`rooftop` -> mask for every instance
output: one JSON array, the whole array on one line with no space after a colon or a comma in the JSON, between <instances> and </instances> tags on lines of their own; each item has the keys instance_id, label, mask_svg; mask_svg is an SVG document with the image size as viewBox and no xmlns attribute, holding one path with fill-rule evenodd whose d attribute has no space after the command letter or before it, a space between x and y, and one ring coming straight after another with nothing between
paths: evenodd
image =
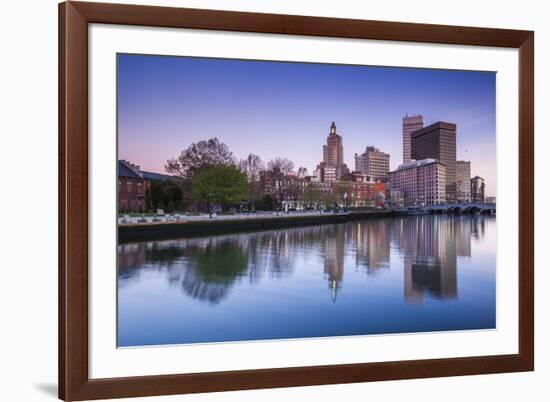
<instances>
[{"instance_id":1,"label":"rooftop","mask_svg":"<svg viewBox=\"0 0 550 402\"><path fill-rule=\"evenodd\" d=\"M456 125L457 124L440 121L437 122L432 124L421 129L412 132L411 135L412 138L418 137L425 134L438 130L443 129L443 130L456 131Z\"/></svg>"},{"instance_id":2,"label":"rooftop","mask_svg":"<svg viewBox=\"0 0 550 402\"><path fill-rule=\"evenodd\" d=\"M125 177L130 178L139 179L143 178L133 169L134 166L123 160L119 160L118 163L118 176L121 177Z\"/></svg>"},{"instance_id":3,"label":"rooftop","mask_svg":"<svg viewBox=\"0 0 550 402\"><path fill-rule=\"evenodd\" d=\"M426 159L418 160L412 160L409 162L399 165L396 171L414 168L418 167L432 164L436 163L444 166L446 165L437 160L429 158Z\"/></svg>"}]
</instances>

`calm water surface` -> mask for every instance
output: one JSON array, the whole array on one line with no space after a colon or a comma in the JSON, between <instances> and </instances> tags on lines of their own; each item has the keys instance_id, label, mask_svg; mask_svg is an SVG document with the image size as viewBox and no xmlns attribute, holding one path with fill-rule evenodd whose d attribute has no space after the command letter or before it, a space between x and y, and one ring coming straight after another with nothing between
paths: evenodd
<instances>
[{"instance_id":1,"label":"calm water surface","mask_svg":"<svg viewBox=\"0 0 550 402\"><path fill-rule=\"evenodd\" d=\"M162 241L123 244L119 246L118 293L118 346L128 346L332 336L495 328L496 224L494 217L430 215L360 221L338 224Z\"/></svg>"}]
</instances>

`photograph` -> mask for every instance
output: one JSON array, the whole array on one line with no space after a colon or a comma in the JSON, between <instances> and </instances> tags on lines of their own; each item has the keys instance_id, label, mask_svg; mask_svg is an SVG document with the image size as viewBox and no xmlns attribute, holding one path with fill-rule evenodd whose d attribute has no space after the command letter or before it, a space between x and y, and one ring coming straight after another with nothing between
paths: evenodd
<instances>
[{"instance_id":1,"label":"photograph","mask_svg":"<svg viewBox=\"0 0 550 402\"><path fill-rule=\"evenodd\" d=\"M496 72L475 71L118 53L116 66L117 116L117 213L117 347L123 347L398 334L443 331L496 330L497 235L496 220Z\"/></svg>"}]
</instances>

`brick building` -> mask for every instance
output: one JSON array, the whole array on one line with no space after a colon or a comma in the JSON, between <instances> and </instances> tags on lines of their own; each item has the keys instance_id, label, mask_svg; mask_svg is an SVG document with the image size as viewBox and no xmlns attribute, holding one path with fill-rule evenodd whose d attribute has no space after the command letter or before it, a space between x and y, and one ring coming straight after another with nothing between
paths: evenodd
<instances>
[{"instance_id":1,"label":"brick building","mask_svg":"<svg viewBox=\"0 0 550 402\"><path fill-rule=\"evenodd\" d=\"M150 188L152 182L163 182L170 181L180 187L183 193L182 201L190 201L191 193L189 182L181 178L169 175L151 172L142 171L139 166L125 160L118 160L118 212L144 212L152 207L147 205L146 198L147 189Z\"/></svg>"},{"instance_id":2,"label":"brick building","mask_svg":"<svg viewBox=\"0 0 550 402\"><path fill-rule=\"evenodd\" d=\"M118 210L121 212L141 212L145 211L145 194L147 183L140 173L140 167L124 160L118 160Z\"/></svg>"}]
</instances>

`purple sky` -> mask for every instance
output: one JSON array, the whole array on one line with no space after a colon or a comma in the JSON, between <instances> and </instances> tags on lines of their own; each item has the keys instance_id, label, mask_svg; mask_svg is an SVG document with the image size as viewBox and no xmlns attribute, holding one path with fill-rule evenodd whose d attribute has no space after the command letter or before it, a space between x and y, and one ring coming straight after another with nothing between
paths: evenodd
<instances>
[{"instance_id":1,"label":"purple sky","mask_svg":"<svg viewBox=\"0 0 550 402\"><path fill-rule=\"evenodd\" d=\"M406 114L423 114L425 125L441 120L457 124L457 159L468 160L472 163L472 176L479 175L486 179L486 195L495 195L496 177L496 73L481 72L277 62L120 54L118 58L118 157L140 165L143 170L163 172L166 160L177 155L193 142L215 137L227 144L237 158L244 158L250 153L258 154L264 161L280 156L290 158L297 167L305 166L310 173L322 159L322 147L326 140L331 122L335 121L338 133L343 136L345 162L354 169L354 153L363 153L365 146L375 146L391 155L390 165L393 170L402 162L402 117Z\"/></svg>"}]
</instances>

